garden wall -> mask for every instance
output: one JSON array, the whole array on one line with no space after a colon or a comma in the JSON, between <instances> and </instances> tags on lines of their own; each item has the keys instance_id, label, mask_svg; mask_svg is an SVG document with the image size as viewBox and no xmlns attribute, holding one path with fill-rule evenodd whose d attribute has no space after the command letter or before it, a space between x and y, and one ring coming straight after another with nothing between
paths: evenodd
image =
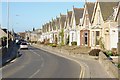
<instances>
[{"instance_id":1,"label":"garden wall","mask_svg":"<svg viewBox=\"0 0 120 80\"><path fill-rule=\"evenodd\" d=\"M107 71L110 75L116 77L114 78L118 78L118 69L108 58L103 52L100 52L99 55L99 61L105 69L106 71L107 69Z\"/></svg>"}]
</instances>

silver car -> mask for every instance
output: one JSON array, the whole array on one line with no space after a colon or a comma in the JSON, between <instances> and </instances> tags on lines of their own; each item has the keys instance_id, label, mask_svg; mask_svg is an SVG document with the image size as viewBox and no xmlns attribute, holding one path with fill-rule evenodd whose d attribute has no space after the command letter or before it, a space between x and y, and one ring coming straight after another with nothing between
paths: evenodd
<instances>
[{"instance_id":1,"label":"silver car","mask_svg":"<svg viewBox=\"0 0 120 80\"><path fill-rule=\"evenodd\" d=\"M20 49L28 49L28 46L26 42L24 42L20 44Z\"/></svg>"}]
</instances>

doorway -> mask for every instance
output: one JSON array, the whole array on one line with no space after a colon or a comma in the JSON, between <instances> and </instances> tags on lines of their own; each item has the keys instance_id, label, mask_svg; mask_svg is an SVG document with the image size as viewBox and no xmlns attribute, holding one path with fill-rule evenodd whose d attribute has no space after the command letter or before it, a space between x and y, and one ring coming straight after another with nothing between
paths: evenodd
<instances>
[{"instance_id":1,"label":"doorway","mask_svg":"<svg viewBox=\"0 0 120 80\"><path fill-rule=\"evenodd\" d=\"M84 38L85 45L88 45L88 33L86 31L84 34L85 38L84 36L85 40Z\"/></svg>"}]
</instances>

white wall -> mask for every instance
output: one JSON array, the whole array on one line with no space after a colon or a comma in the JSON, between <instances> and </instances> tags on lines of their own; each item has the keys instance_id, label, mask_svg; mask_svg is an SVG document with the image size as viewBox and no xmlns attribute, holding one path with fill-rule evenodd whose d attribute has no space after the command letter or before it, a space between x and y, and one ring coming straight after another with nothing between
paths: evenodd
<instances>
[{"instance_id":1,"label":"white wall","mask_svg":"<svg viewBox=\"0 0 120 80\"><path fill-rule=\"evenodd\" d=\"M69 42L69 46L71 46L71 42L76 41L77 43L77 33L78 32L71 30L69 34L70 34Z\"/></svg>"},{"instance_id":2,"label":"white wall","mask_svg":"<svg viewBox=\"0 0 120 80\"><path fill-rule=\"evenodd\" d=\"M118 29L117 28L115 29L111 29L110 32L110 49L115 48L117 48L118 38ZM114 31L116 32L113 32Z\"/></svg>"},{"instance_id":3,"label":"white wall","mask_svg":"<svg viewBox=\"0 0 120 80\"><path fill-rule=\"evenodd\" d=\"M77 46L80 46L80 31L78 29L77 34Z\"/></svg>"}]
</instances>

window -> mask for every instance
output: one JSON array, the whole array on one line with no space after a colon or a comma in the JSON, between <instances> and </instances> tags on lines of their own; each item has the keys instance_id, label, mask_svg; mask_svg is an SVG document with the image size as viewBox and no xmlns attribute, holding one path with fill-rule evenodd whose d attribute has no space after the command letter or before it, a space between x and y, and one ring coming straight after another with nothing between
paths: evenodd
<instances>
[{"instance_id":1,"label":"window","mask_svg":"<svg viewBox=\"0 0 120 80\"><path fill-rule=\"evenodd\" d=\"M109 32L109 30L106 30L106 32Z\"/></svg>"},{"instance_id":2,"label":"window","mask_svg":"<svg viewBox=\"0 0 120 80\"><path fill-rule=\"evenodd\" d=\"M114 32L115 32L115 30L111 30Z\"/></svg>"},{"instance_id":3,"label":"window","mask_svg":"<svg viewBox=\"0 0 120 80\"><path fill-rule=\"evenodd\" d=\"M99 45L99 40L100 32L98 31L96 31L96 45Z\"/></svg>"},{"instance_id":4,"label":"window","mask_svg":"<svg viewBox=\"0 0 120 80\"><path fill-rule=\"evenodd\" d=\"M99 31L96 31L96 36L99 36L100 35Z\"/></svg>"}]
</instances>

